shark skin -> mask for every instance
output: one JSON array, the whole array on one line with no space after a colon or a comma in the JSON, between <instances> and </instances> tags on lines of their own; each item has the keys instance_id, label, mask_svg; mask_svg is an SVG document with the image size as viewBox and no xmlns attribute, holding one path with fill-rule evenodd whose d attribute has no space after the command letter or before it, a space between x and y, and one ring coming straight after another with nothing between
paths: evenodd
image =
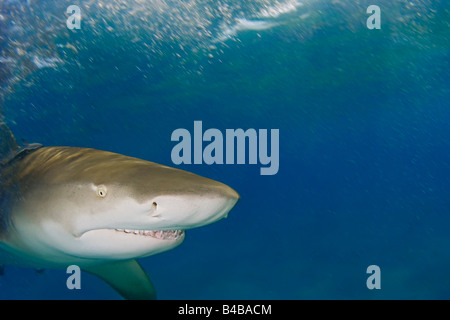
<instances>
[{"instance_id":1,"label":"shark skin","mask_svg":"<svg viewBox=\"0 0 450 320\"><path fill-rule=\"evenodd\" d=\"M11 264L36 268L65 268L73 264L103 279L125 299L156 299L156 293L149 277L136 260L174 248L182 243L185 237L185 230L209 224L226 217L239 199L238 193L226 185L188 172L135 158L100 150L72 147L42 147L36 144L19 148L12 139L3 149L4 159L0 165L0 265ZM5 133L5 125L0 123L0 132L3 143L14 136Z\"/></svg>"}]
</instances>

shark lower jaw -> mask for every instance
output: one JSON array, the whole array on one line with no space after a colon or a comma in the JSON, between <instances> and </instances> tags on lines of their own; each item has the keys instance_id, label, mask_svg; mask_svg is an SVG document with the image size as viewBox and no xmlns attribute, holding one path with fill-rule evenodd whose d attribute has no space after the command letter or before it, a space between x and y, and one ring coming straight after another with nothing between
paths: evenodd
<instances>
[{"instance_id":1,"label":"shark lower jaw","mask_svg":"<svg viewBox=\"0 0 450 320\"><path fill-rule=\"evenodd\" d=\"M185 235L184 230L148 230L122 229L116 228L114 229L92 229L82 233L77 239L82 239L95 234L102 235L106 235L109 237L114 237L118 236L120 239L141 240L145 241L154 239L157 240L164 240L168 242L173 241L178 241L184 239Z\"/></svg>"},{"instance_id":2,"label":"shark lower jaw","mask_svg":"<svg viewBox=\"0 0 450 320\"><path fill-rule=\"evenodd\" d=\"M185 232L182 230L142 230L111 228L104 228L100 229L92 229L75 238L75 241L61 242L59 248L70 255L78 257L111 260L119 260L141 258L172 249L181 244L185 238Z\"/></svg>"},{"instance_id":3,"label":"shark lower jaw","mask_svg":"<svg viewBox=\"0 0 450 320\"><path fill-rule=\"evenodd\" d=\"M120 229L113 229L117 232L129 234L133 236L137 236L150 237L161 240L178 240L184 237L185 233L183 230L140 230Z\"/></svg>"},{"instance_id":4,"label":"shark lower jaw","mask_svg":"<svg viewBox=\"0 0 450 320\"><path fill-rule=\"evenodd\" d=\"M173 243L182 242L185 237L185 231L180 229L149 230L142 229L140 230L135 229L107 228L103 229L92 229L84 232L75 238L79 240L85 240L93 238L91 237L96 237L100 240L105 241L111 241L115 240L124 241L130 241L142 243L148 243L156 240L162 243Z\"/></svg>"}]
</instances>

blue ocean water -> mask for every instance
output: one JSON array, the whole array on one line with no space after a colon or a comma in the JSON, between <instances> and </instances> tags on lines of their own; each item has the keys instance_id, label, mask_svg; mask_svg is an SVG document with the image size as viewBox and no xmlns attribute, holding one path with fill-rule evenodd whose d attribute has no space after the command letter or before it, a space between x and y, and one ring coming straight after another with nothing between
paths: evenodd
<instances>
[{"instance_id":1,"label":"blue ocean water","mask_svg":"<svg viewBox=\"0 0 450 320\"><path fill-rule=\"evenodd\" d=\"M241 199L225 220L187 232L185 242L176 249L140 260L150 276L161 299L450 299L449 201L450 179L450 57L449 2L442 0L404 1L361 1L352 4L342 1L140 1L8 1L2 2L0 56L5 120L18 138L47 145L81 146L111 151L171 166L172 132L179 127L193 131L194 120L202 120L204 129L280 129L280 172L271 176L260 175L260 165L180 165L176 167L226 183L240 193ZM65 270L46 270L42 273L19 267L7 266L0 280L0 299L119 299L119 295L99 279L83 272L81 290L67 290ZM80 6L82 14L81 30L67 30L65 8L72 3ZM381 8L381 30L371 30L366 27L367 7L373 3ZM366 268L377 264L381 271L381 290L368 290Z\"/></svg>"}]
</instances>

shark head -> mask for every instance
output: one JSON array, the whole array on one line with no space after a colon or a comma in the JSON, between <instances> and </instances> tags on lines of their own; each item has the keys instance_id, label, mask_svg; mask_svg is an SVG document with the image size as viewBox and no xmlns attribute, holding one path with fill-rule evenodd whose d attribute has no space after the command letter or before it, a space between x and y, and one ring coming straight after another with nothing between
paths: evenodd
<instances>
[{"instance_id":1,"label":"shark head","mask_svg":"<svg viewBox=\"0 0 450 320\"><path fill-rule=\"evenodd\" d=\"M100 150L65 147L49 147L39 149L17 161L14 187L19 195L10 207L8 241L11 245L36 258L49 260L63 264L82 261L121 260L143 257L171 249L179 245L185 239L185 230L205 225L226 217L237 201L239 196L233 189L219 182L177 169L142 160Z\"/></svg>"}]
</instances>

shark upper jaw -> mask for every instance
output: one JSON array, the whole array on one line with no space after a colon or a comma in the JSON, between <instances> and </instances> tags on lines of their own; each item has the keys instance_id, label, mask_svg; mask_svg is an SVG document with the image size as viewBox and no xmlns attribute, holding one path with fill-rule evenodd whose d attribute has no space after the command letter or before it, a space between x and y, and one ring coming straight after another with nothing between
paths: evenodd
<instances>
[{"instance_id":1,"label":"shark upper jaw","mask_svg":"<svg viewBox=\"0 0 450 320\"><path fill-rule=\"evenodd\" d=\"M232 209L239 198L238 194L233 191L232 196L211 197L191 196L161 196L153 199L144 204L139 204L134 201L125 202L123 211L128 206L132 207L134 212L125 215L109 212L106 218L111 218L107 223L100 227L94 225L76 233L74 236L79 239L83 238L87 233L99 230L109 230L134 236L138 236L149 237L164 240L177 240L184 235L184 230L203 226L217 221L228 216L228 212ZM80 224L88 227L89 222Z\"/></svg>"},{"instance_id":2,"label":"shark upper jaw","mask_svg":"<svg viewBox=\"0 0 450 320\"><path fill-rule=\"evenodd\" d=\"M139 230L119 229L113 229L118 232L123 232L127 234L137 235L144 236L149 236L157 239L166 240L178 240L179 238L184 236L184 230Z\"/></svg>"}]
</instances>

